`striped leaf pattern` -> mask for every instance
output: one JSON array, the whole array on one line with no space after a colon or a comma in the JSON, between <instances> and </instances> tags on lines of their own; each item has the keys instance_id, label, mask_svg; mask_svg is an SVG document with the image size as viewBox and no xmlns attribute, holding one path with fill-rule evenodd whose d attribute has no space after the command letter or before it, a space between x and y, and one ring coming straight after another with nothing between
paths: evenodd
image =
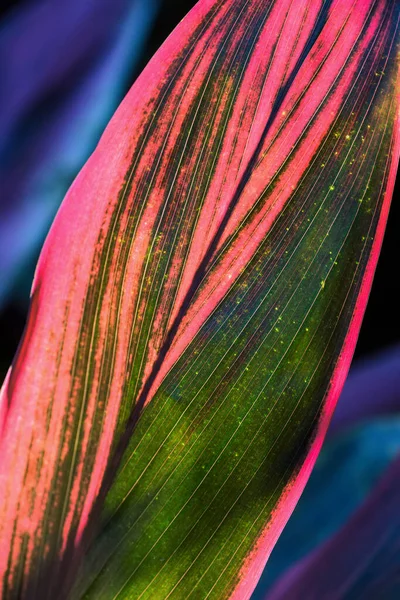
<instances>
[{"instance_id":1,"label":"striped leaf pattern","mask_svg":"<svg viewBox=\"0 0 400 600\"><path fill-rule=\"evenodd\" d=\"M0 403L0 569L3 598L165 599L170 598L248 598L312 468L351 360L382 240L399 154L397 66L399 6L394 0L201 0L172 34L141 75L111 121L96 150L71 187L48 236L36 272L27 327L16 358L2 389Z\"/></svg>"}]
</instances>

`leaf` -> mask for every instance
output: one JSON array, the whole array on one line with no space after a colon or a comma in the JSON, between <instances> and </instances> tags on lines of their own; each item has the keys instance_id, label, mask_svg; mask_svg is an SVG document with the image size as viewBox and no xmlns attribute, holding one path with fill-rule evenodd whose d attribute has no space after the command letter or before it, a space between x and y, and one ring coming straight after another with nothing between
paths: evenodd
<instances>
[{"instance_id":1,"label":"leaf","mask_svg":"<svg viewBox=\"0 0 400 600\"><path fill-rule=\"evenodd\" d=\"M267 596L268 600L299 600L305 596L311 600L317 600L328 596L334 600L373 600L380 596L388 600L395 600L400 593L399 565L400 525L398 506L400 502L400 458L397 458L387 471L377 487L370 495L363 505L337 535L297 564L284 576Z\"/></svg>"},{"instance_id":2,"label":"leaf","mask_svg":"<svg viewBox=\"0 0 400 600\"><path fill-rule=\"evenodd\" d=\"M151 61L114 116L93 156L75 181L58 214L41 255L34 282L27 331L2 393L0 565L5 593L43 599L61 595L73 598L248 598L314 464L352 356L382 240L398 160L396 40L399 6L392 0L321 1L203 0L190 12Z\"/></svg>"}]
</instances>

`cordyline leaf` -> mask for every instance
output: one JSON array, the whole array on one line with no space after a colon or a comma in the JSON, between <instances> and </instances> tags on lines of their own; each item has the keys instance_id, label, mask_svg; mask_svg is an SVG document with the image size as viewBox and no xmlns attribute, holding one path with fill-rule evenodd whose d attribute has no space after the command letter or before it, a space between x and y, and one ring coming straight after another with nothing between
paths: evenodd
<instances>
[{"instance_id":1,"label":"cordyline leaf","mask_svg":"<svg viewBox=\"0 0 400 600\"><path fill-rule=\"evenodd\" d=\"M389 600L397 600L400 592L400 516L398 508L400 504L400 457L389 468L377 487L348 523L337 535L290 570L266 597L269 600L300 600L306 597L311 600L328 597L334 600L374 600L379 597Z\"/></svg>"},{"instance_id":2,"label":"cordyline leaf","mask_svg":"<svg viewBox=\"0 0 400 600\"><path fill-rule=\"evenodd\" d=\"M116 113L95 152L71 188L48 237L36 273L26 334L2 392L0 563L4 595L43 599L65 596L72 598L248 598L311 470L349 366L383 236L399 153L396 93L396 38L400 8L394 0L278 0L199 1L155 56Z\"/></svg>"}]
</instances>

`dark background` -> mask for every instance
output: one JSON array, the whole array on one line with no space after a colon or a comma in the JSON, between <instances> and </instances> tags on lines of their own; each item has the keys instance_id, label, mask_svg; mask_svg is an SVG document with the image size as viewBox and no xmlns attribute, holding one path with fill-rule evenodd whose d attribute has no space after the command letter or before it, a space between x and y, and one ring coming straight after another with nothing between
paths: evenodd
<instances>
[{"instance_id":1,"label":"dark background","mask_svg":"<svg viewBox=\"0 0 400 600\"><path fill-rule=\"evenodd\" d=\"M356 350L355 358L359 358L378 351L383 348L398 342L400 335L399 298L400 286L399 268L400 256L399 232L400 228L400 178L398 177L383 246L367 309ZM25 324L29 297L21 299L12 295L0 311L0 379L1 381L14 355ZM142 57L138 65L131 74L130 81L125 90L126 92L139 73L167 36L195 3L193 0L164 0L146 43ZM0 10L1 21L14 9L29 4L29 0L4 0ZM32 266L36 262L37 256L32 259Z\"/></svg>"}]
</instances>

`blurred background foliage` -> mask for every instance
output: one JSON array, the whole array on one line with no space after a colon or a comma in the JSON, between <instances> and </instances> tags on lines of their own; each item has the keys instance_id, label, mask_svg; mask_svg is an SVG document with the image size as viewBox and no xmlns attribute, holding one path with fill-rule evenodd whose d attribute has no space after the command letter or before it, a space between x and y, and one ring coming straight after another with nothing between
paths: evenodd
<instances>
[{"instance_id":1,"label":"blurred background foliage","mask_svg":"<svg viewBox=\"0 0 400 600\"><path fill-rule=\"evenodd\" d=\"M29 300L29 291L39 252L53 218L70 184L94 148L106 124L139 73L175 26L196 2L192 0L4 0L0 9L0 378L3 379L15 353L25 322ZM399 341L400 321L398 306L400 293L399 262L400 187L398 179L383 248L355 355L360 366L348 380L331 429L331 433L300 503L274 551L254 596L254 600L264 598L267 589L286 568L315 548L341 527L362 502L393 458L400 450L400 365L399 348L389 349ZM381 356L374 361L367 358L375 355Z\"/></svg>"}]
</instances>

